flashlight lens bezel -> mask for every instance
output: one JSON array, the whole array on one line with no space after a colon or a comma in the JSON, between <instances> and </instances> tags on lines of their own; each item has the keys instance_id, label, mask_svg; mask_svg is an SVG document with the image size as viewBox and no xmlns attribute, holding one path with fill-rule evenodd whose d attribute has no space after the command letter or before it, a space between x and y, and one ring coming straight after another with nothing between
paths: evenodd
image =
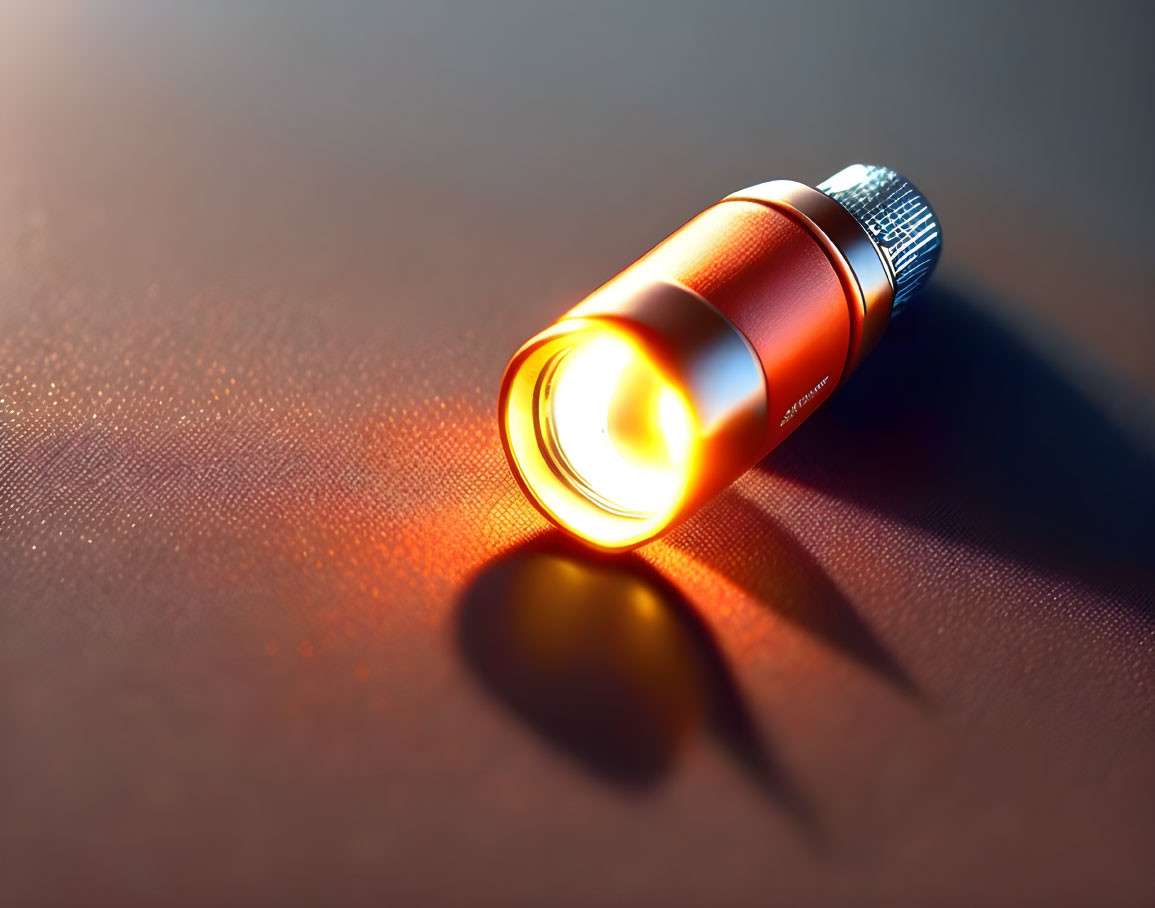
<instances>
[{"instance_id":1,"label":"flashlight lens bezel","mask_svg":"<svg viewBox=\"0 0 1155 908\"><path fill-rule=\"evenodd\" d=\"M624 325L609 320L574 318L563 320L530 341L510 362L500 407L502 439L520 485L534 503L554 522L598 547L610 550L629 548L658 534L681 512L691 490L700 459L699 429L693 408L675 378L642 339ZM629 346L630 354L644 359L646 366L679 396L690 424L689 450L680 466L681 482L662 507L643 513L620 506L584 479L581 471L569 463L552 427L548 393L562 363L579 348L608 338Z\"/></svg>"}]
</instances>

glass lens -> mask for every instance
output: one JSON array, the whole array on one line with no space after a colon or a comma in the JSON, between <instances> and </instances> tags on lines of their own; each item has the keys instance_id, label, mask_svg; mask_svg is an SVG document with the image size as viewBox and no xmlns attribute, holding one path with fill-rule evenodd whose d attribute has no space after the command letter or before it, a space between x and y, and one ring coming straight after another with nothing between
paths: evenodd
<instances>
[{"instance_id":1,"label":"glass lens","mask_svg":"<svg viewBox=\"0 0 1155 908\"><path fill-rule=\"evenodd\" d=\"M693 422L685 397L669 383L649 359L624 338L604 335L562 353L544 387L548 447L556 468L574 488L606 510L629 516L646 517L662 513L675 506L685 487L693 440Z\"/></svg>"}]
</instances>

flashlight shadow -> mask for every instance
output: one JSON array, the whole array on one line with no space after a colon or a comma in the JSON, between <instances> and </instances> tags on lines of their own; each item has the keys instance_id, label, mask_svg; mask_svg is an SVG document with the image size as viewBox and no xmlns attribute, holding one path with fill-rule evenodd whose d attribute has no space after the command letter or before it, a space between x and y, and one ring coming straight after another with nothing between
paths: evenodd
<instances>
[{"instance_id":1,"label":"flashlight shadow","mask_svg":"<svg viewBox=\"0 0 1155 908\"><path fill-rule=\"evenodd\" d=\"M747 590L766 607L815 638L878 675L915 700L924 699L917 685L820 565L786 529L755 504L731 488L710 502L688 523L667 536L667 542ZM726 527L725 533L710 533L709 527Z\"/></svg>"},{"instance_id":2,"label":"flashlight shadow","mask_svg":"<svg viewBox=\"0 0 1155 908\"><path fill-rule=\"evenodd\" d=\"M484 566L463 594L457 613L457 639L465 661L482 683L532 729L596 776L625 789L643 791L654 787L672 768L681 749L700 728L708 728L765 793L790 815L814 844L822 840L815 815L792 780L786 775L765 735L759 730L713 635L684 596L651 566L636 556L604 556L580 547L554 531L512 550Z\"/></svg>"},{"instance_id":3,"label":"flashlight shadow","mask_svg":"<svg viewBox=\"0 0 1155 908\"><path fill-rule=\"evenodd\" d=\"M828 403L759 466L763 471L783 475L921 526L938 535L1008 555L1023 564L1087 584L1149 616L1155 606L1155 461L1150 440L1122 427L1025 342L957 291L933 287L892 325L881 345Z\"/></svg>"}]
</instances>

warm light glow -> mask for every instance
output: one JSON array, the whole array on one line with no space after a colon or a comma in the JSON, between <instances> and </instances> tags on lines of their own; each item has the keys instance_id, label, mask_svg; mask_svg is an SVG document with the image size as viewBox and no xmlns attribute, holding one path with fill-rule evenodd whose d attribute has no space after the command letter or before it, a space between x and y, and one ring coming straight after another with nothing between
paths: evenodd
<instances>
[{"instance_id":1,"label":"warm light glow","mask_svg":"<svg viewBox=\"0 0 1155 908\"><path fill-rule=\"evenodd\" d=\"M565 477L599 505L627 516L646 517L668 510L681 496L692 435L692 421L684 400L645 359L622 338L606 336L563 354L546 387L542 403L555 450L555 460Z\"/></svg>"},{"instance_id":2,"label":"warm light glow","mask_svg":"<svg viewBox=\"0 0 1155 908\"><path fill-rule=\"evenodd\" d=\"M672 520L684 502L698 455L698 426L688 401L636 339L606 323L585 322L580 329L550 338L524 362L512 383L504 414L507 440L524 482L539 505L564 526L593 543L608 548L626 547L655 534Z\"/></svg>"}]
</instances>

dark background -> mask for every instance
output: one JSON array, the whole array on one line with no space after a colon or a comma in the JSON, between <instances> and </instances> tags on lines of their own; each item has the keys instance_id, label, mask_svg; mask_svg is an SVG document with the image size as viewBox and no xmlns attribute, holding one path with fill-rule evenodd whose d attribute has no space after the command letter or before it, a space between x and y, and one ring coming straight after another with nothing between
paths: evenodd
<instances>
[{"instance_id":1,"label":"dark background","mask_svg":"<svg viewBox=\"0 0 1155 908\"><path fill-rule=\"evenodd\" d=\"M6 904L880 904L1142 904L1155 899L1155 364L1152 14L1148 4L392 3L51 3L6 3L0 20L0 900ZM736 188L781 176L814 183L851 161L886 163L913 179L938 208L947 250L931 289L845 387L780 450L677 532L622 560L593 559L552 536L512 483L494 432L500 370L515 346L697 211Z\"/></svg>"}]
</instances>

